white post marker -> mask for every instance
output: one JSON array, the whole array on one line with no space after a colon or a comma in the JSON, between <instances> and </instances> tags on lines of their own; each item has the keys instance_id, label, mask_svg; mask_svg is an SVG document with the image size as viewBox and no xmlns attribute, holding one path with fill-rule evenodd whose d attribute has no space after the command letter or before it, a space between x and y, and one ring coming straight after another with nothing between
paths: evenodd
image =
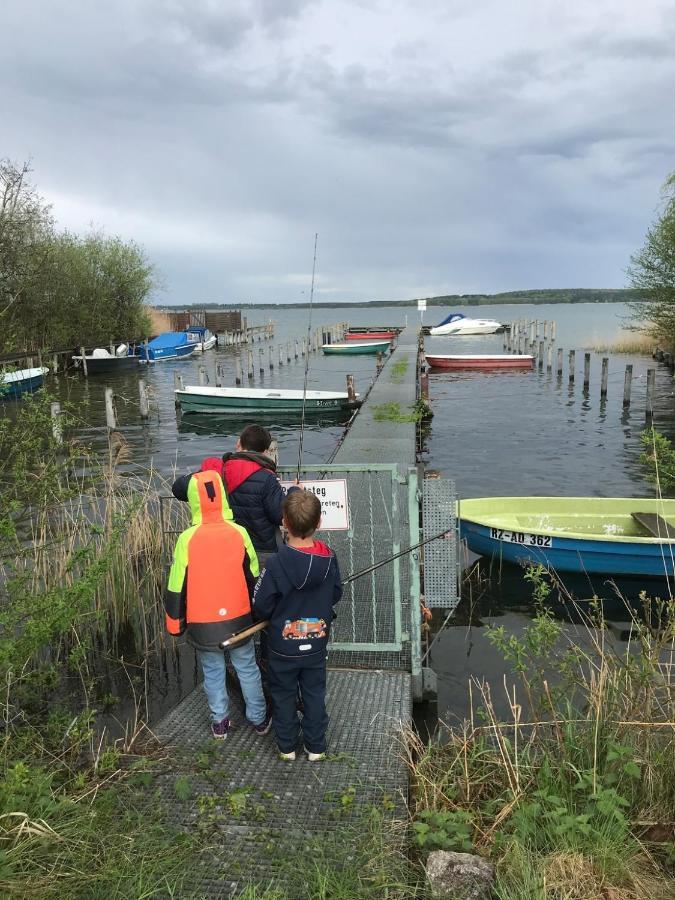
<instances>
[{"instance_id":1,"label":"white post marker","mask_svg":"<svg viewBox=\"0 0 675 900\"><path fill-rule=\"evenodd\" d=\"M321 502L322 515L320 531L349 530L349 518L347 484L346 479L330 480L302 481L299 486L315 494ZM281 487L286 492L294 485L294 481L281 481Z\"/></svg>"},{"instance_id":2,"label":"white post marker","mask_svg":"<svg viewBox=\"0 0 675 900\"><path fill-rule=\"evenodd\" d=\"M420 313L420 318L421 324L423 321L423 314L425 310L426 312L427 307L427 303L426 299L418 299L417 303L418 309Z\"/></svg>"}]
</instances>

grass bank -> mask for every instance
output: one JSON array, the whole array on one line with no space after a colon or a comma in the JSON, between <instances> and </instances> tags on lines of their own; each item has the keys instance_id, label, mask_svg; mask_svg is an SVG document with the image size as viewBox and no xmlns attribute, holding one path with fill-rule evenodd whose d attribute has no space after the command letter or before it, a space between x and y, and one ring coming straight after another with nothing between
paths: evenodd
<instances>
[{"instance_id":1,"label":"grass bank","mask_svg":"<svg viewBox=\"0 0 675 900\"><path fill-rule=\"evenodd\" d=\"M490 685L482 683L471 685L473 715L459 727L447 730L444 740L424 743L412 733L408 742L413 790L413 828L419 854L437 848L475 852L492 859L498 868L494 897L503 900L663 900L675 895L675 674L672 667L675 632L675 603L645 599L646 621L633 617L632 639L625 654L619 655L609 642L599 606L584 613L588 642L581 646L567 642L563 628L546 609L547 579L541 568L532 570L538 613L520 639L495 626L489 636L495 650L508 659L517 675L512 685L503 684L512 714L507 722L497 715Z\"/></svg>"}]
</instances>

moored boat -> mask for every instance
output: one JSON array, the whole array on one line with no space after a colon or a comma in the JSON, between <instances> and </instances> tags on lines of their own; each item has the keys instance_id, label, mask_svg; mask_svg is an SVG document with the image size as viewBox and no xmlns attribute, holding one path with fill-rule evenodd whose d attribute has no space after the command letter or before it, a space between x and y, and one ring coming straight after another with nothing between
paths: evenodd
<instances>
[{"instance_id":1,"label":"moored boat","mask_svg":"<svg viewBox=\"0 0 675 900\"><path fill-rule=\"evenodd\" d=\"M530 355L506 354L441 355L424 353L427 364L433 368L440 369L462 370L471 369L528 369L533 367L534 357Z\"/></svg>"},{"instance_id":2,"label":"moored boat","mask_svg":"<svg viewBox=\"0 0 675 900\"><path fill-rule=\"evenodd\" d=\"M25 393L31 393L37 390L43 385L44 377L50 370L46 367L37 367L0 374L0 400L11 398L16 398Z\"/></svg>"},{"instance_id":3,"label":"moored boat","mask_svg":"<svg viewBox=\"0 0 675 900\"><path fill-rule=\"evenodd\" d=\"M460 528L462 537L473 552L487 556L496 556L512 564L539 563L561 572L578 572L614 575L664 577L673 575L675 570L675 500L640 498L493 497L462 500L460 504Z\"/></svg>"},{"instance_id":4,"label":"moored boat","mask_svg":"<svg viewBox=\"0 0 675 900\"><path fill-rule=\"evenodd\" d=\"M197 352L203 352L216 346L217 338L207 327L195 326L190 328L187 333L189 340L193 340L197 342Z\"/></svg>"},{"instance_id":5,"label":"moored boat","mask_svg":"<svg viewBox=\"0 0 675 900\"><path fill-rule=\"evenodd\" d=\"M175 401L184 414L195 413L210 413L240 415L244 413L273 414L280 412L301 415L303 406L303 390L230 387L231 388L188 385L182 389L175 391ZM306 394L305 413L325 413L332 410L340 411L358 406L358 400L351 400L346 392L335 392L308 390Z\"/></svg>"},{"instance_id":6,"label":"moored boat","mask_svg":"<svg viewBox=\"0 0 675 900\"><path fill-rule=\"evenodd\" d=\"M434 336L467 335L491 334L500 330L503 326L498 322L494 320L469 318L460 313L451 313L436 326L432 327L429 333Z\"/></svg>"},{"instance_id":7,"label":"moored boat","mask_svg":"<svg viewBox=\"0 0 675 900\"><path fill-rule=\"evenodd\" d=\"M328 355L335 354L351 355L358 354L375 354L379 352L384 353L390 348L390 340L377 340L379 341L356 342L345 342L321 345L323 353Z\"/></svg>"},{"instance_id":8,"label":"moored boat","mask_svg":"<svg viewBox=\"0 0 675 900\"><path fill-rule=\"evenodd\" d=\"M350 331L345 334L345 341L352 341L386 340L389 341L393 340L397 335L397 331L387 331L383 330L379 331L374 331L363 330L359 331Z\"/></svg>"},{"instance_id":9,"label":"moored boat","mask_svg":"<svg viewBox=\"0 0 675 900\"><path fill-rule=\"evenodd\" d=\"M169 332L158 335L144 347L141 362L153 362L185 358L193 354L197 349L199 341L190 339L187 332Z\"/></svg>"},{"instance_id":10,"label":"moored boat","mask_svg":"<svg viewBox=\"0 0 675 900\"><path fill-rule=\"evenodd\" d=\"M95 348L91 354L86 354L84 358L86 362L88 375L107 374L135 369L140 361L139 356L129 353L129 348L126 344L122 344L117 347L114 355L104 348ZM81 355L75 355L73 359L77 366L83 366Z\"/></svg>"}]
</instances>

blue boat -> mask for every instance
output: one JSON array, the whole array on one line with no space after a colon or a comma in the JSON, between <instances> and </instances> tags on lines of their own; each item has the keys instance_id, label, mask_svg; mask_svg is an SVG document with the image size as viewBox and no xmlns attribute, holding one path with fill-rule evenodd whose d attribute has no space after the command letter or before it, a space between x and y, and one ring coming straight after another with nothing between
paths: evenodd
<instances>
[{"instance_id":1,"label":"blue boat","mask_svg":"<svg viewBox=\"0 0 675 900\"><path fill-rule=\"evenodd\" d=\"M189 357L197 350L200 342L186 332L167 332L160 335L149 342L147 346L147 357L145 348L141 350L142 361L151 362L170 360Z\"/></svg>"},{"instance_id":2,"label":"blue boat","mask_svg":"<svg viewBox=\"0 0 675 900\"><path fill-rule=\"evenodd\" d=\"M462 500L460 504L460 534L474 553L516 564L541 564L556 571L621 576L669 577L675 573L675 500L632 498L494 497Z\"/></svg>"},{"instance_id":3,"label":"blue boat","mask_svg":"<svg viewBox=\"0 0 675 900\"><path fill-rule=\"evenodd\" d=\"M31 393L39 389L43 385L44 377L50 370L45 367L40 367L21 370L0 375L0 400L19 397L25 393Z\"/></svg>"}]
</instances>

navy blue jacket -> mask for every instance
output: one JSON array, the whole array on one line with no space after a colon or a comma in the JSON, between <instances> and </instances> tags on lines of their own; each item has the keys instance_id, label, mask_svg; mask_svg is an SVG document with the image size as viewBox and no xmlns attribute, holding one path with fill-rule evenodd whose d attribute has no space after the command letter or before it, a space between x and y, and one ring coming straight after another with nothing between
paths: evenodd
<instances>
[{"instance_id":1,"label":"navy blue jacket","mask_svg":"<svg viewBox=\"0 0 675 900\"><path fill-rule=\"evenodd\" d=\"M236 522L246 528L257 552L272 553L277 550L277 539L282 521L284 494L276 475L276 467L273 461L264 455L249 450L224 454L223 459L223 476L231 508Z\"/></svg>"},{"instance_id":2,"label":"navy blue jacket","mask_svg":"<svg viewBox=\"0 0 675 900\"><path fill-rule=\"evenodd\" d=\"M279 530L282 521L283 503L286 496L278 481L274 462L266 456L249 450L225 454L222 459L208 458L202 463L201 470L212 469L218 472L222 477L235 521L246 529L257 553L272 553L277 551ZM187 486L190 476L180 476L172 485L172 491L178 500L187 500Z\"/></svg>"},{"instance_id":3,"label":"navy blue jacket","mask_svg":"<svg viewBox=\"0 0 675 900\"><path fill-rule=\"evenodd\" d=\"M253 603L253 615L256 620L270 619L267 631L268 651L280 656L296 658L314 655L326 651L332 620L335 616L334 607L343 594L337 558L325 544L315 540L314 552L306 552L284 544L269 560L255 587Z\"/></svg>"}]
</instances>

